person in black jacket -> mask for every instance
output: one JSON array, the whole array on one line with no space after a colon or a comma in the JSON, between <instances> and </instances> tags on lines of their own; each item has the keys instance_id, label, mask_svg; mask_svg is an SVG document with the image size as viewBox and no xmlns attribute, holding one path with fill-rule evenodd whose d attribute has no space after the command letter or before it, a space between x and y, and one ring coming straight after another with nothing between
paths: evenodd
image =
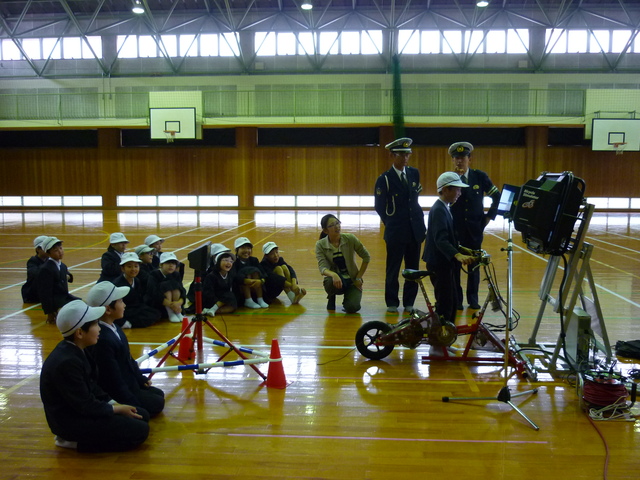
<instances>
[{"instance_id":1,"label":"person in black jacket","mask_svg":"<svg viewBox=\"0 0 640 480\"><path fill-rule=\"evenodd\" d=\"M149 414L143 409L128 405L110 403L111 399L96 383L97 371L95 365L85 353L85 348L96 344L101 330L97 320L106 312L104 307L90 307L80 300L74 300L66 305L60 310L56 323L63 339L49 355L43 364L40 376L40 394L43 404L48 425L55 436L55 445L62 447L76 449L80 452L126 451L137 447L147 439L149 432Z\"/></svg>"},{"instance_id":2,"label":"person in black jacket","mask_svg":"<svg viewBox=\"0 0 640 480\"><path fill-rule=\"evenodd\" d=\"M156 309L160 312L161 318L168 318L170 322L177 323L181 323L183 318L182 314L182 310L186 297L186 293L179 275L177 271L179 261L173 252L164 252L160 258L160 268L153 271L148 277L147 288L144 300L146 304Z\"/></svg>"},{"instance_id":3,"label":"person in black jacket","mask_svg":"<svg viewBox=\"0 0 640 480\"><path fill-rule=\"evenodd\" d=\"M463 182L470 187L462 189L460 197L451 207L456 234L459 242L466 247L475 250L481 249L484 229L490 221L495 219L500 198L500 193L485 172L470 167L471 155L474 149L472 144L465 142L456 142L450 146L448 151L453 161L455 173L459 174ZM473 309L479 309L479 295L480 269L475 269L467 272L466 295L469 307ZM463 290L461 284L461 265L458 264L454 272L457 295L457 310L463 310ZM492 204L486 214L484 210L484 196L492 198Z\"/></svg>"},{"instance_id":4,"label":"person in black jacket","mask_svg":"<svg viewBox=\"0 0 640 480\"><path fill-rule=\"evenodd\" d=\"M38 303L39 299L36 286L36 279L39 268L48 258L48 256L41 246L49 237L47 236L38 236L33 242L36 254L27 260L27 277L26 281L21 288L21 293L24 303Z\"/></svg>"},{"instance_id":5,"label":"person in black jacket","mask_svg":"<svg viewBox=\"0 0 640 480\"><path fill-rule=\"evenodd\" d=\"M134 250L141 262L138 277L146 288L147 281L149 275L152 271L158 269L153 264L153 258L155 251L155 249L146 245L138 245Z\"/></svg>"},{"instance_id":6,"label":"person in black jacket","mask_svg":"<svg viewBox=\"0 0 640 480\"><path fill-rule=\"evenodd\" d=\"M122 328L143 328L148 327L156 323L160 320L160 314L158 310L149 306L144 303L144 296L146 292L146 282L142 282L139 277L141 262L140 258L133 252L126 252L122 257L121 264L122 274L113 282L116 286L129 288L129 291L123 300L126 306L123 317L116 320L116 324Z\"/></svg>"},{"instance_id":7,"label":"person in black jacket","mask_svg":"<svg viewBox=\"0 0 640 480\"><path fill-rule=\"evenodd\" d=\"M397 313L399 305L399 273L403 260L406 269L418 269L419 265L421 245L425 238L424 214L418 200L422 187L420 180L420 171L407 165L412 152L410 138L399 138L384 147L389 151L393 166L386 172L379 176L375 184L375 209L384 225L384 237L386 248L385 300L388 313ZM406 312L412 312L418 289L417 282L405 281L403 287L402 304Z\"/></svg>"},{"instance_id":8,"label":"person in black jacket","mask_svg":"<svg viewBox=\"0 0 640 480\"><path fill-rule=\"evenodd\" d=\"M129 287L118 287L110 282L101 282L92 287L87 297L87 304L93 307L105 307L105 311L100 320L101 333L97 343L94 347L90 347L92 353L95 357L99 372L98 385L117 402L144 408L152 418L162 411L165 403L163 391L151 385L151 381L141 373L138 364L131 356L128 340L121 328L116 325L115 321L123 317L125 306L123 299L130 291Z\"/></svg>"},{"instance_id":9,"label":"person in black jacket","mask_svg":"<svg viewBox=\"0 0 640 480\"><path fill-rule=\"evenodd\" d=\"M425 246L423 257L429 271L436 273L431 278L436 300L436 312L447 321L454 323L456 314L456 295L454 285L454 271L458 263L464 265L473 264L474 258L459 252L459 244L453 226L453 221L449 207L458 199L462 188L467 187L455 172L446 172L439 177L437 181L438 198L429 211Z\"/></svg>"},{"instance_id":10,"label":"person in black jacket","mask_svg":"<svg viewBox=\"0 0 640 480\"><path fill-rule=\"evenodd\" d=\"M121 273L120 262L123 255L129 242L123 233L117 232L111 234L109 240L110 244L106 252L102 255L101 262L101 273L98 282L109 281L113 282Z\"/></svg>"},{"instance_id":11,"label":"person in black jacket","mask_svg":"<svg viewBox=\"0 0 640 480\"><path fill-rule=\"evenodd\" d=\"M270 304L284 290L292 305L298 304L302 298L307 294L306 290L299 285L297 275L293 267L286 262L279 252L279 248L275 242L268 242L263 245L262 250L264 255L260 265L264 271L266 276L264 287L264 296L266 303Z\"/></svg>"},{"instance_id":12,"label":"person in black jacket","mask_svg":"<svg viewBox=\"0 0 640 480\"><path fill-rule=\"evenodd\" d=\"M234 263L234 270L236 277L236 286L235 290L239 305L243 305L248 308L256 309L261 308L267 308L270 306L264 301L263 294L263 287L266 277L257 257L252 256L253 245L247 237L240 237L235 240L234 244L236 255L236 260Z\"/></svg>"},{"instance_id":13,"label":"person in black jacket","mask_svg":"<svg viewBox=\"0 0 640 480\"><path fill-rule=\"evenodd\" d=\"M55 237L49 237L43 244L43 250L48 254L49 259L42 264L37 274L36 281L36 290L44 312L47 316L47 323L55 323L57 312L61 307L74 300L79 298L70 294L68 288L68 270L66 265L61 261L64 256L63 242Z\"/></svg>"},{"instance_id":14,"label":"person in black jacket","mask_svg":"<svg viewBox=\"0 0 640 480\"><path fill-rule=\"evenodd\" d=\"M234 290L236 279L233 269L233 265L235 261L235 257L230 251L221 251L214 256L214 265L210 272L204 277L202 288L202 296L203 314L213 316L217 313L233 313L237 308L237 300Z\"/></svg>"}]
</instances>

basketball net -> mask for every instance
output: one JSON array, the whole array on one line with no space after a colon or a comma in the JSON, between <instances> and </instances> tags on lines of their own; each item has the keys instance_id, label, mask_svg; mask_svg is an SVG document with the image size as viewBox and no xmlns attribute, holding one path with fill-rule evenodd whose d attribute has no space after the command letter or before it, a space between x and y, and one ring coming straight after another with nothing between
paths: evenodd
<instances>
[{"instance_id":1,"label":"basketball net","mask_svg":"<svg viewBox=\"0 0 640 480\"><path fill-rule=\"evenodd\" d=\"M626 144L626 142L623 142L619 143L613 143L614 148L616 153L616 155L622 155L624 151L624 147Z\"/></svg>"},{"instance_id":2,"label":"basketball net","mask_svg":"<svg viewBox=\"0 0 640 480\"><path fill-rule=\"evenodd\" d=\"M165 130L164 132L166 136L166 139L167 143L173 143L175 139L176 131L169 130Z\"/></svg>"}]
</instances>

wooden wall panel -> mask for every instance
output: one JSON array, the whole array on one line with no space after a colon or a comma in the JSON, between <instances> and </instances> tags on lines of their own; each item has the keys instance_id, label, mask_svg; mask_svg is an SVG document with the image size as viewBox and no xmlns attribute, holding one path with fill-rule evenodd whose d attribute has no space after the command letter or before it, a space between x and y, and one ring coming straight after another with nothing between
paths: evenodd
<instances>
[{"instance_id":1,"label":"wooden wall panel","mask_svg":"<svg viewBox=\"0 0 640 480\"><path fill-rule=\"evenodd\" d=\"M98 149L0 149L0 189L3 195L103 195L106 208L115 206L115 195L239 195L241 207L251 207L253 195L371 195L376 178L391 166L388 154L382 147L256 147L256 128L240 126L237 130L237 146L213 148L119 148L119 129L100 129ZM527 145L523 147L479 147L474 152L472 166L487 172L497 186L507 183L520 185L544 171L559 172L570 170L587 182L587 196L639 197L638 180L640 176L640 152L628 152L620 157L611 152L593 152L587 147L547 147L546 127L527 127ZM425 195L435 195L435 181L440 174L452 168L452 162L447 153L447 148L414 145L414 152L409 163L420 170ZM381 138L391 136L388 127L381 127Z\"/></svg>"}]
</instances>

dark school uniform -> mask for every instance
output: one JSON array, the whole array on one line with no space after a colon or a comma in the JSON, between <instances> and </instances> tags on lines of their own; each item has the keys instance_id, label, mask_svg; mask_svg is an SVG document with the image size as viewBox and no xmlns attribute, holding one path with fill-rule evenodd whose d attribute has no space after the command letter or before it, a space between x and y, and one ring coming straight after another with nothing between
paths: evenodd
<instances>
[{"instance_id":1,"label":"dark school uniform","mask_svg":"<svg viewBox=\"0 0 640 480\"><path fill-rule=\"evenodd\" d=\"M36 287L38 296L45 314L53 313L63 306L72 301L78 299L78 297L71 295L68 290L68 270L66 265L61 262L59 264L54 260L50 258L41 265L36 278Z\"/></svg>"},{"instance_id":2,"label":"dark school uniform","mask_svg":"<svg viewBox=\"0 0 640 480\"><path fill-rule=\"evenodd\" d=\"M265 279L266 275L260 264L260 262L258 258L251 256L245 260L237 257L232 270L235 276L235 283L234 292L235 292L238 304L242 304L245 300L244 293L242 290L242 285L244 285L244 279L251 278Z\"/></svg>"},{"instance_id":3,"label":"dark school uniform","mask_svg":"<svg viewBox=\"0 0 640 480\"><path fill-rule=\"evenodd\" d=\"M116 321L119 326L123 325L125 321L129 322L132 328L143 328L148 327L156 323L160 320L160 314L158 310L151 307L144 303L145 286L136 276L131 285L122 273L114 282L114 285L121 287L122 286L130 287L129 293L122 299L126 306L123 318Z\"/></svg>"},{"instance_id":4,"label":"dark school uniform","mask_svg":"<svg viewBox=\"0 0 640 480\"><path fill-rule=\"evenodd\" d=\"M164 292L175 290L180 290L180 296L184 301L186 297L186 291L183 286L177 271L175 271L166 277L159 268L150 273L147 282L147 288L144 297L144 303L156 309L160 312L161 318L166 318L167 314L166 309L163 305L164 298Z\"/></svg>"},{"instance_id":5,"label":"dark school uniform","mask_svg":"<svg viewBox=\"0 0 640 480\"><path fill-rule=\"evenodd\" d=\"M291 274L291 278L298 278L294 268L287 264L283 257L280 257L276 264L271 263L265 256L260 263L260 265L266 276L263 288L264 292L264 299L266 303L270 303L278 297L283 292L286 278L274 273L274 269L278 266L286 265L289 269Z\"/></svg>"},{"instance_id":6,"label":"dark school uniform","mask_svg":"<svg viewBox=\"0 0 640 480\"><path fill-rule=\"evenodd\" d=\"M127 338L121 328L116 325L112 328L104 322L100 322L100 334L97 344L86 349L88 354L94 356L98 369L99 375L97 380L98 384L108 395L119 403L144 408L152 418L162 411L165 403L163 391L153 386L146 386L149 379L141 373L137 362L132 358Z\"/></svg>"},{"instance_id":7,"label":"dark school uniform","mask_svg":"<svg viewBox=\"0 0 640 480\"><path fill-rule=\"evenodd\" d=\"M112 405L108 403L111 399L96 383L97 374L95 365L89 360L84 351L71 342L63 340L55 348L43 363L40 378L40 394L44 407L46 418L52 433L66 440L78 442L78 452L89 452L125 451L135 448L144 442L149 435L148 414L144 409L137 409L143 420L115 414Z\"/></svg>"},{"instance_id":8,"label":"dark school uniform","mask_svg":"<svg viewBox=\"0 0 640 480\"><path fill-rule=\"evenodd\" d=\"M120 264L122 256L122 254L116 250L110 245L105 253L104 252L101 258L101 273L98 282L108 281L113 282L122 272Z\"/></svg>"},{"instance_id":9,"label":"dark school uniform","mask_svg":"<svg viewBox=\"0 0 640 480\"><path fill-rule=\"evenodd\" d=\"M210 308L219 301L236 309L238 304L234 289L236 278L232 270L227 273L225 278L218 272L210 272L204 279L202 287L202 302L203 308Z\"/></svg>"},{"instance_id":10,"label":"dark school uniform","mask_svg":"<svg viewBox=\"0 0 640 480\"><path fill-rule=\"evenodd\" d=\"M456 305L457 297L454 286L454 270L457 262L454 257L458 252L458 244L453 225L453 220L447 205L438 198L429 212L425 247L423 255L423 259L426 263L428 270L433 271L436 275L431 277L436 301L436 310L438 314L454 324L456 313Z\"/></svg>"},{"instance_id":11,"label":"dark school uniform","mask_svg":"<svg viewBox=\"0 0 640 480\"><path fill-rule=\"evenodd\" d=\"M27 278L25 284L22 285L21 290L22 298L24 303L37 303L40 301L38 295L36 283L36 279L39 269L48 258L42 259L37 255L33 255L27 262Z\"/></svg>"}]
</instances>

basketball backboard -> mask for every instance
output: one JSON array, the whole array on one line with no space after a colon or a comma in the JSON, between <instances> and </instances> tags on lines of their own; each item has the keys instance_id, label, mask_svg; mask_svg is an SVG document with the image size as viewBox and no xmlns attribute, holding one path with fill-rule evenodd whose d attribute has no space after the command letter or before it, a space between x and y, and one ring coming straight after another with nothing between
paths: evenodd
<instances>
[{"instance_id":1,"label":"basketball backboard","mask_svg":"<svg viewBox=\"0 0 640 480\"><path fill-rule=\"evenodd\" d=\"M158 139L166 140L166 131L171 131L175 132L174 139L196 139L196 108L189 107L189 108L149 108L151 139Z\"/></svg>"},{"instance_id":2,"label":"basketball backboard","mask_svg":"<svg viewBox=\"0 0 640 480\"><path fill-rule=\"evenodd\" d=\"M624 151L640 151L640 119L624 119L594 118L592 121L592 151L612 151L619 153L621 148Z\"/></svg>"}]
</instances>

